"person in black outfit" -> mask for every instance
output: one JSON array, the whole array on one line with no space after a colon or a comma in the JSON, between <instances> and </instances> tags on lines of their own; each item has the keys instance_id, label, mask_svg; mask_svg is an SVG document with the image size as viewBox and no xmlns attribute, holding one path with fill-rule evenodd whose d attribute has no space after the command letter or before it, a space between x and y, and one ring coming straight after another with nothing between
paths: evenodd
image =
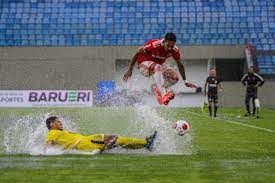
<instances>
[{"instance_id":1,"label":"person in black outfit","mask_svg":"<svg viewBox=\"0 0 275 183\"><path fill-rule=\"evenodd\" d=\"M264 80L261 76L256 73L255 74L254 68L252 65L249 69L248 73L244 75L241 81L244 86L246 86L246 90L245 103L247 112L245 115L245 116L249 116L251 115L249 101L250 103L250 98L252 98L253 107L253 111L252 115L254 116L256 111L255 102L256 97L257 99L257 88L263 85L264 84Z\"/></svg>"},{"instance_id":2,"label":"person in black outfit","mask_svg":"<svg viewBox=\"0 0 275 183\"><path fill-rule=\"evenodd\" d=\"M221 82L216 76L216 71L213 67L210 71L209 75L206 80L206 82L204 88L204 92L205 96L208 95L208 100L209 116L212 117L212 105L214 105L214 117L216 117L216 115L218 107L218 86L221 93L223 90L223 88ZM208 85L208 92L206 92L206 89Z\"/></svg>"}]
</instances>

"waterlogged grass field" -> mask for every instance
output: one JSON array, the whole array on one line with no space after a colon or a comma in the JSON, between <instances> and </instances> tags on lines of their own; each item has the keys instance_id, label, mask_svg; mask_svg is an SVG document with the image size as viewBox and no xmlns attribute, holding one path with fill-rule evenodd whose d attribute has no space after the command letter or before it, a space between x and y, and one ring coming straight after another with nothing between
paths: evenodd
<instances>
[{"instance_id":1,"label":"waterlogged grass field","mask_svg":"<svg viewBox=\"0 0 275 183\"><path fill-rule=\"evenodd\" d=\"M37 109L0 109L0 182L120 182L238 182L275 182L275 110L261 110L262 119L247 118L243 117L244 111L240 109L220 109L218 119L209 118L206 113L201 113L199 109L169 108L162 108L156 109L131 107L133 108L122 108L54 109L47 108ZM97 155L66 154L56 155L34 155L33 149L42 141L45 130L44 121L46 117L53 114L61 116L64 121L63 127L84 134L100 133L124 135L138 137L144 137L152 132L156 127L160 132L160 147L156 146L156 152L150 153L142 151L120 151ZM191 128L188 135L183 137L177 136L170 127L172 122L183 118L189 121Z\"/></svg>"}]
</instances>

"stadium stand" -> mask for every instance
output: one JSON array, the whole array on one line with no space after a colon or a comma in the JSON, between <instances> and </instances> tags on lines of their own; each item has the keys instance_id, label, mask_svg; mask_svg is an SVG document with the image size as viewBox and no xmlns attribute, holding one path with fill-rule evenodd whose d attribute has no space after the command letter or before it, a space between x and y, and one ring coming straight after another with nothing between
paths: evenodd
<instances>
[{"instance_id":1,"label":"stadium stand","mask_svg":"<svg viewBox=\"0 0 275 183\"><path fill-rule=\"evenodd\" d=\"M275 18L274 11L275 1L271 0L218 0L178 1L180 0L168 1L164 0L138 1L131 0L127 1L117 0L115 1L85 0L0 0L0 46L102 46L125 45L137 45L142 44L147 40L152 38L158 38L171 31L177 34L179 45L237 45L251 44L256 46L258 52L262 52L258 58L258 63L261 74L275 74L275 59L273 54L275 49Z\"/></svg>"}]
</instances>

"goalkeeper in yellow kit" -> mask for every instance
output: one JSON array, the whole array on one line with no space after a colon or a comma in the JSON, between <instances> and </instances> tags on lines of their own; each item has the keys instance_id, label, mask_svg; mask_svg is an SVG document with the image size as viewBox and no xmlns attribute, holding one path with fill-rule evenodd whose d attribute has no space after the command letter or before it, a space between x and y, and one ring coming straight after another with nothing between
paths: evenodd
<instances>
[{"instance_id":1,"label":"goalkeeper in yellow kit","mask_svg":"<svg viewBox=\"0 0 275 183\"><path fill-rule=\"evenodd\" d=\"M58 117L54 116L50 116L52 117L47 118L46 123L47 127L49 130L46 135L45 142L46 140L45 147L45 152L48 147L53 145L60 146L67 150L70 150L74 149L82 151L97 151L101 152L115 147L121 147L125 148L132 149L144 148L152 152L153 143L157 134L156 130L150 137L142 139L125 137L121 136L114 135L96 134L85 136L67 131L63 130L62 124Z\"/></svg>"}]
</instances>

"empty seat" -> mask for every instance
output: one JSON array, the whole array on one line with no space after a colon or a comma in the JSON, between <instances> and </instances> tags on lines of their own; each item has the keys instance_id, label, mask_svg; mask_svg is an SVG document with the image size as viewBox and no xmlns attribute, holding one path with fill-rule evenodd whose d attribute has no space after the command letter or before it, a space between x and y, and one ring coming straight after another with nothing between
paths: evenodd
<instances>
[{"instance_id":1,"label":"empty seat","mask_svg":"<svg viewBox=\"0 0 275 183\"><path fill-rule=\"evenodd\" d=\"M1 32L1 45L7 46L29 45L39 46L43 45L76 46L121 45L135 45L142 44L153 36L162 37L166 32L171 31L175 32L178 36L178 40L177 44L200 44L204 45L213 44L222 44L226 45L251 43L255 45L257 49L266 51L275 50L274 36L275 32L274 14L272 1L210 1L208 0L198 1L100 1L97 3L86 1L69 0L65 1L20 1L20 3L8 1L1 2L0 26ZM6 34L15 39L12 41L3 41L2 39ZM23 35L34 35L32 41L27 40ZM65 38L52 39L52 35L61 35ZM72 40L73 35L85 35L83 36ZM44 35L43 39L37 35ZM144 34L146 35L137 35L137 33ZM112 35L123 35L121 37ZM45 39L49 36L49 40ZM124 37L128 39L123 40Z\"/></svg>"}]
</instances>

